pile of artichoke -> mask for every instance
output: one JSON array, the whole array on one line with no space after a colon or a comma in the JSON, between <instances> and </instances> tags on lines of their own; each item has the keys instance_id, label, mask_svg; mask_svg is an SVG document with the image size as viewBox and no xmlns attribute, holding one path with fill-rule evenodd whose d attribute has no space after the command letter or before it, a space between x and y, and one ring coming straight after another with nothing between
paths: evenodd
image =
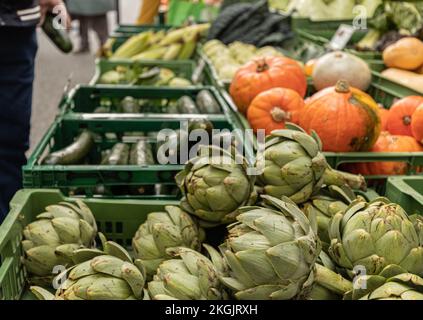
<instances>
[{"instance_id":1,"label":"pile of artichoke","mask_svg":"<svg viewBox=\"0 0 423 320\"><path fill-rule=\"evenodd\" d=\"M32 291L41 299L78 299L211 300L234 299L240 300L335 299L379 300L384 299L423 300L423 218L409 215L398 205L385 198L366 199L352 190L365 187L363 177L342 173L329 167L321 150L321 144L317 136L311 136L296 127L275 131L267 140L262 173L256 184L246 161L232 150L227 151L214 147L202 147L197 158L190 160L176 178L183 195L179 206L165 206L164 211L150 213L134 235L132 244L134 259L124 248L100 235L104 250L90 249L92 237L85 236L85 230L91 225L93 237L96 231L93 215L89 215L85 205L78 203L79 207L68 204L50 207L25 229L25 239L23 246L26 252L28 271L34 272L41 264L32 257L31 248L48 245L55 259L63 259L68 269L60 275L67 278L54 295L39 287L32 287ZM215 248L208 244L220 229L227 231ZM78 237L69 238L70 230L75 230L79 226ZM64 216L70 224L59 223Z\"/></svg>"}]
</instances>

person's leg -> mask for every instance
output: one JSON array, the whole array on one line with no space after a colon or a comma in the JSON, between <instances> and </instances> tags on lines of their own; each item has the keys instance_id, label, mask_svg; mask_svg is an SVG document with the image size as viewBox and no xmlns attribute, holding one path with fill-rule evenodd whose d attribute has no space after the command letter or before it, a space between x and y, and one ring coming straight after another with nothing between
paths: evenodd
<instances>
[{"instance_id":1,"label":"person's leg","mask_svg":"<svg viewBox=\"0 0 423 320\"><path fill-rule=\"evenodd\" d=\"M91 17L92 27L93 29L96 33L98 37L100 42L100 46L101 46L107 41L109 33L108 30L108 25L107 14L102 14L104 15L100 15Z\"/></svg>"},{"instance_id":2,"label":"person's leg","mask_svg":"<svg viewBox=\"0 0 423 320\"><path fill-rule=\"evenodd\" d=\"M85 16L78 15L79 26L80 42L80 46L78 52L89 52L89 17Z\"/></svg>"},{"instance_id":3,"label":"person's leg","mask_svg":"<svg viewBox=\"0 0 423 320\"><path fill-rule=\"evenodd\" d=\"M30 124L32 97L32 90L34 75L34 66L37 47L35 28L22 28L0 27L0 41L2 44L0 47L0 220L1 222L9 210L9 203L16 191L22 188L22 177L21 168L26 162L25 153L29 147Z\"/></svg>"},{"instance_id":4,"label":"person's leg","mask_svg":"<svg viewBox=\"0 0 423 320\"><path fill-rule=\"evenodd\" d=\"M137 20L137 24L141 25L144 24L152 24L154 21L155 17L158 13L159 8L160 4L160 0L143 0L142 3L138 19Z\"/></svg>"}]
</instances>

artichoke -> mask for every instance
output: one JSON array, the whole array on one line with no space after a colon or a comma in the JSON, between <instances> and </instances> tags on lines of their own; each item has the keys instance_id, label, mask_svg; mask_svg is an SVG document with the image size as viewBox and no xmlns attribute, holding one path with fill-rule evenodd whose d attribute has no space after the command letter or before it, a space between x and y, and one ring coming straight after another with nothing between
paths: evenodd
<instances>
[{"instance_id":1,"label":"artichoke","mask_svg":"<svg viewBox=\"0 0 423 320\"><path fill-rule=\"evenodd\" d=\"M165 212L154 212L149 214L145 223L140 226L134 237L132 242L136 257L141 260L146 268L148 275L154 275L159 265L166 259L170 258L166 252L167 248L183 246L198 251L201 249L201 243L203 236L203 230L198 227L196 222L191 217L191 216L179 208L174 206L165 206Z\"/></svg>"},{"instance_id":2,"label":"artichoke","mask_svg":"<svg viewBox=\"0 0 423 320\"><path fill-rule=\"evenodd\" d=\"M233 222L237 213L237 209L255 201L254 177L247 174L247 161L239 155L235 157L234 152L230 153L220 148L208 146L200 148L199 152L199 156L189 161L185 166L184 170L177 174L176 181L180 188L184 196L181 202L181 208L189 213L199 217L201 226L208 227Z\"/></svg>"},{"instance_id":3,"label":"artichoke","mask_svg":"<svg viewBox=\"0 0 423 320\"><path fill-rule=\"evenodd\" d=\"M423 233L422 224L413 222L399 205L391 202L385 198L378 198L369 203L361 199L354 200L345 211L335 214L329 224L329 235L331 242L329 249L329 253L334 261L348 272L351 277L357 274L378 275L387 265L396 265L402 268L407 272L422 276L423 272Z\"/></svg>"},{"instance_id":4,"label":"artichoke","mask_svg":"<svg viewBox=\"0 0 423 320\"><path fill-rule=\"evenodd\" d=\"M365 181L363 177L334 170L329 167L321 150L322 149L321 142L317 135L313 132L311 136L299 127L291 124L287 124L288 129L276 130L271 133L266 139L264 158L264 166L262 158L257 161L257 167L264 167L264 172L258 177L258 184L263 187L264 193L273 197L280 198L283 196L287 196L297 204L306 202L311 196L319 191L323 184L340 186L347 185L354 189L366 189Z\"/></svg>"},{"instance_id":5,"label":"artichoke","mask_svg":"<svg viewBox=\"0 0 423 320\"><path fill-rule=\"evenodd\" d=\"M423 279L417 275L408 272L399 266L393 265L389 265L378 275L366 275L357 277L353 289L346 293L344 298L347 300L399 300L423 300Z\"/></svg>"},{"instance_id":6,"label":"artichoke","mask_svg":"<svg viewBox=\"0 0 423 320\"><path fill-rule=\"evenodd\" d=\"M142 299L144 296L144 288L146 280L146 272L141 260L133 260L125 249L116 243L111 241L107 241L101 233L100 235L103 245L103 251L95 249L80 249L74 252L74 257L78 264L58 276L68 276L54 295L50 293L42 288L34 286L29 289L40 299L45 300L129 300Z\"/></svg>"},{"instance_id":7,"label":"artichoke","mask_svg":"<svg viewBox=\"0 0 423 320\"><path fill-rule=\"evenodd\" d=\"M223 260L217 251L208 245L204 245L212 259L208 258L198 252L188 248L180 247L167 249L167 254L174 257L175 259L167 260L161 263L153 280L148 283L148 289L149 297L156 300L218 300L227 299L227 295L219 279L226 271L226 266ZM177 260L176 257L181 257Z\"/></svg>"},{"instance_id":8,"label":"artichoke","mask_svg":"<svg viewBox=\"0 0 423 320\"><path fill-rule=\"evenodd\" d=\"M22 245L24 252L24 257L23 261L26 268L30 275L30 282L46 285L50 285L53 278L52 274L55 266L61 266L68 267L74 264L73 257L74 250L84 247L89 248L95 245L94 240L97 234L97 228L94 216L90 210L82 201L76 200L76 205L70 203L64 202L46 207L46 212L42 213L37 216L37 220L27 225L23 231L24 240L22 241Z\"/></svg>"},{"instance_id":9,"label":"artichoke","mask_svg":"<svg viewBox=\"0 0 423 320\"><path fill-rule=\"evenodd\" d=\"M351 202L357 198L353 191L347 186L337 187L339 186L329 186L320 190L318 194L311 197L303 206L303 211L308 217L312 213L316 216L318 227L318 236L322 243L323 248L326 252L330 243L328 232L329 219L337 213L346 209Z\"/></svg>"},{"instance_id":10,"label":"artichoke","mask_svg":"<svg viewBox=\"0 0 423 320\"><path fill-rule=\"evenodd\" d=\"M308 296L314 282L314 267L320 251L320 244L316 233L317 229L316 221L311 217L307 218L301 210L288 197L281 200L268 196L262 196L267 207L245 207L240 209L240 213L237 217L238 222L229 226L229 235L225 243L221 247L230 269L230 276L221 278L224 284L234 291L235 297L241 300L252 299L257 300L280 299L284 300Z\"/></svg>"}]
</instances>

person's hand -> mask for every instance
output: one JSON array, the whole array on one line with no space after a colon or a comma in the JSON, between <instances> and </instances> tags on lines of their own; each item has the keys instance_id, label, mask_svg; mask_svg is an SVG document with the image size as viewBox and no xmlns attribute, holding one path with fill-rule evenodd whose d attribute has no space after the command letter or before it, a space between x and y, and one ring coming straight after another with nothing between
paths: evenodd
<instances>
[{"instance_id":1,"label":"person's hand","mask_svg":"<svg viewBox=\"0 0 423 320\"><path fill-rule=\"evenodd\" d=\"M63 1L64 0L39 0L39 4L41 9L41 14L40 25L42 25L45 19L46 14L50 11L54 13L55 14L59 14L62 16L62 20L65 24L66 28L70 28L71 24L71 20L70 16L67 11L66 7Z\"/></svg>"}]
</instances>

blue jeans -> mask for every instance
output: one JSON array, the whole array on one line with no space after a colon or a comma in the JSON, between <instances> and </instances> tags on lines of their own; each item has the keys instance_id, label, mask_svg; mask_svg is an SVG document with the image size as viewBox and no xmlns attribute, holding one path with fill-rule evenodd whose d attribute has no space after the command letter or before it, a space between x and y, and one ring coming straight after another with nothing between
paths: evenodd
<instances>
[{"instance_id":1,"label":"blue jeans","mask_svg":"<svg viewBox=\"0 0 423 320\"><path fill-rule=\"evenodd\" d=\"M16 191L22 188L22 167L26 162L25 153L29 147L30 122L31 114L32 94L34 75L34 66L37 49L36 32L34 27L16 28L18 27L0 27L0 141L0 223L9 212L9 203Z\"/></svg>"}]
</instances>

